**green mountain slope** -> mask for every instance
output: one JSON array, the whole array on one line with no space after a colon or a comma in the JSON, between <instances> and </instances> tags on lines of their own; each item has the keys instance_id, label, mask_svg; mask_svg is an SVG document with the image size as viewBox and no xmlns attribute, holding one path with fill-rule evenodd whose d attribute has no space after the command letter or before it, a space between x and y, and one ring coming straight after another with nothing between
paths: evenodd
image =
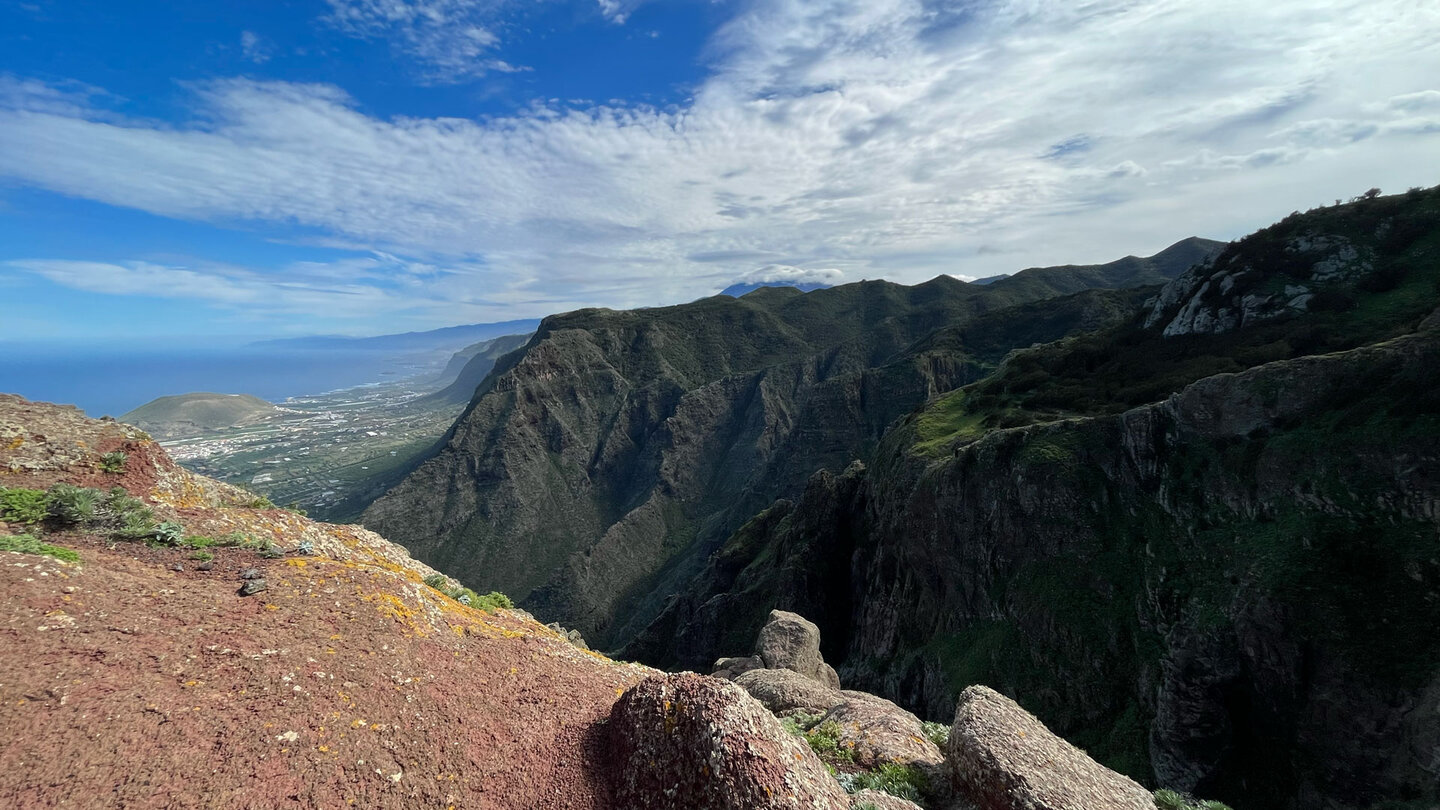
<instances>
[{"instance_id":1,"label":"green mountain slope","mask_svg":"<svg viewBox=\"0 0 1440 810\"><path fill-rule=\"evenodd\" d=\"M1098 283L1120 286L1181 270L1175 261L1126 259L1107 265L1058 271L1033 269L992 285L971 285L943 276L912 288L876 280L806 293L784 288L764 288L739 299L720 296L681 306L625 312L585 310L547 318L523 350L502 358L440 450L364 512L364 521L399 538L421 558L449 566L480 587L501 589L607 647L623 643L664 609L664 600L698 572L717 544L775 498L798 492L816 468L841 468L876 444L887 425L936 394L982 377L1008 350L1102 325L1136 305L1132 292L1085 294L1055 305L1053 314L1022 330L1005 309ZM1003 332L960 347L964 325L988 320ZM1204 241L1188 240L1171 251L1207 250Z\"/></svg>"},{"instance_id":2,"label":"green mountain slope","mask_svg":"<svg viewBox=\"0 0 1440 810\"><path fill-rule=\"evenodd\" d=\"M440 390L421 399L422 404L456 404L468 402L500 357L525 345L530 337L529 333L503 336L473 344L455 353L440 376L442 380L449 380L448 384Z\"/></svg>"},{"instance_id":3,"label":"green mountain slope","mask_svg":"<svg viewBox=\"0 0 1440 810\"><path fill-rule=\"evenodd\" d=\"M1433 382L1440 355L1440 193L1430 190L1297 215L1227 248L1106 329L1011 353L994 375L932 400L887 431L869 465L815 476L801 497L775 502L733 535L624 653L693 668L740 648L758 623L754 609L793 609L818 621L846 684L879 692L940 720L961 687L980 682L1005 691L1103 761L1140 779L1184 788L1246 808L1430 806L1440 799L1432 763L1440 738L1440 655L1433 629L1440 620L1440 400Z\"/></svg>"}]
</instances>

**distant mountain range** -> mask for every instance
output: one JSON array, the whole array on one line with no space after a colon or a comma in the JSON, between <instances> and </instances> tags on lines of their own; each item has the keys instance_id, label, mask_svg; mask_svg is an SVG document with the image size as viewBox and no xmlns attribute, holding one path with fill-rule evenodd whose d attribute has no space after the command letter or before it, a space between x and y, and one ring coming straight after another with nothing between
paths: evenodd
<instances>
[{"instance_id":1,"label":"distant mountain range","mask_svg":"<svg viewBox=\"0 0 1440 810\"><path fill-rule=\"evenodd\" d=\"M522 319L495 323L463 325L424 331L366 337L316 336L267 340L250 344L257 348L304 350L349 350L383 352L388 351L424 351L446 349L453 350L482 341L502 336L533 332L541 322L537 319Z\"/></svg>"},{"instance_id":2,"label":"distant mountain range","mask_svg":"<svg viewBox=\"0 0 1440 810\"><path fill-rule=\"evenodd\" d=\"M455 353L438 380L449 383L446 387L424 398L421 403L467 403L500 357L525 345L532 333L525 334L507 335L475 343Z\"/></svg>"},{"instance_id":3,"label":"distant mountain range","mask_svg":"<svg viewBox=\"0 0 1440 810\"><path fill-rule=\"evenodd\" d=\"M767 287L790 287L805 292L829 288L833 285L817 282L794 282L780 280L782 281L743 282L732 284L718 294L738 298L756 290Z\"/></svg>"}]
</instances>

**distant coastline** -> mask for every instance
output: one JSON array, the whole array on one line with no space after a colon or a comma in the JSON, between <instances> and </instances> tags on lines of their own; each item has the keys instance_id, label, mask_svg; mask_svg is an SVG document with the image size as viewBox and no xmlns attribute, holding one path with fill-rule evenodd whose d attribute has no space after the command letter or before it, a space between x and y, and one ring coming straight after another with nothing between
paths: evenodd
<instances>
[{"instance_id":1,"label":"distant coastline","mask_svg":"<svg viewBox=\"0 0 1440 810\"><path fill-rule=\"evenodd\" d=\"M394 351L344 351L257 347L251 346L227 350L194 349L95 350L67 347L0 352L0 392L19 394L29 399L76 405L92 417L120 415L161 396L198 391L250 394L278 404L291 397L316 395L377 383L399 383L411 377L433 375L442 368L450 353L398 357Z\"/></svg>"}]
</instances>

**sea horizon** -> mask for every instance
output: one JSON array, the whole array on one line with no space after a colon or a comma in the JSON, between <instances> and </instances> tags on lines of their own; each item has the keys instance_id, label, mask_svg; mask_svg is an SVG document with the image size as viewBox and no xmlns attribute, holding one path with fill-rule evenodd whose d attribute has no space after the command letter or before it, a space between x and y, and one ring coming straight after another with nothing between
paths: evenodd
<instances>
[{"instance_id":1,"label":"sea horizon","mask_svg":"<svg viewBox=\"0 0 1440 810\"><path fill-rule=\"evenodd\" d=\"M118 417L159 397L198 392L248 394L277 404L291 398L324 394L370 384L432 377L440 372L447 354L397 356L394 351L266 349L245 345L228 348L129 347L104 349L67 345L44 347L29 345L20 350L12 346L0 346L0 393L18 394L30 400L74 405L92 417Z\"/></svg>"}]
</instances>

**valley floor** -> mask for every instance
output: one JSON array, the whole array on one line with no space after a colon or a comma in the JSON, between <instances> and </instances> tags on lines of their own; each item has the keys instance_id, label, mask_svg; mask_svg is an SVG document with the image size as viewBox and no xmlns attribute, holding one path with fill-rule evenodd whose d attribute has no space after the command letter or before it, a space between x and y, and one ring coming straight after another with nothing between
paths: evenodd
<instances>
[{"instance_id":1,"label":"valley floor","mask_svg":"<svg viewBox=\"0 0 1440 810\"><path fill-rule=\"evenodd\" d=\"M416 404L429 391L412 379L288 399L280 405L283 413L264 422L161 442L173 459L195 472L254 490L280 505L294 504L327 520L353 517L371 487L403 473L407 463L441 439L462 406Z\"/></svg>"}]
</instances>

